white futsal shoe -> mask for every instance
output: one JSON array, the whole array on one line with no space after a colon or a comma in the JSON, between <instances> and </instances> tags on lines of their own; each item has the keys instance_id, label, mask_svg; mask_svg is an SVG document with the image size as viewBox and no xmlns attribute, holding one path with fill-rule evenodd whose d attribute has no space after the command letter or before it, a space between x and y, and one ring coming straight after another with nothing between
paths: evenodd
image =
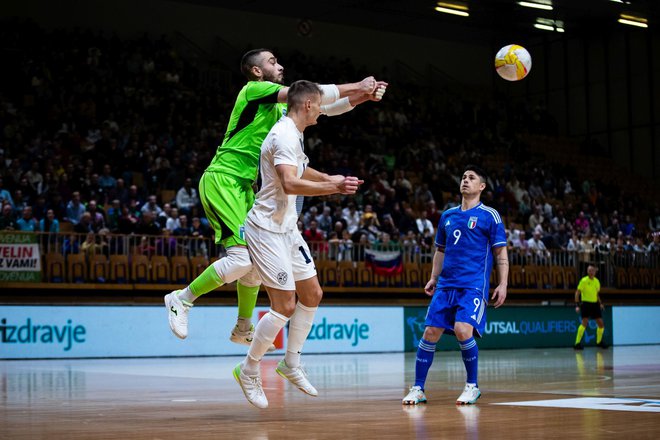
<instances>
[{"instance_id":1,"label":"white futsal shoe","mask_svg":"<svg viewBox=\"0 0 660 440\"><path fill-rule=\"evenodd\" d=\"M470 384L466 384L462 393L458 398L456 402L457 405L468 405L475 404L481 395L479 388L474 384Z\"/></svg>"},{"instance_id":2,"label":"white futsal shoe","mask_svg":"<svg viewBox=\"0 0 660 440\"><path fill-rule=\"evenodd\" d=\"M240 386L245 396L249 402L260 409L264 409L268 407L268 401L263 390L261 378L260 374L254 375L248 375L242 372L242 364L240 363L233 369L233 376Z\"/></svg>"},{"instance_id":3,"label":"white futsal shoe","mask_svg":"<svg viewBox=\"0 0 660 440\"><path fill-rule=\"evenodd\" d=\"M188 334L188 314L190 309L193 305L190 303L182 301L178 296L179 291L177 290L165 295L164 300L165 306L168 311L168 320L171 331L180 339L185 339Z\"/></svg>"},{"instance_id":4,"label":"white futsal shoe","mask_svg":"<svg viewBox=\"0 0 660 440\"><path fill-rule=\"evenodd\" d=\"M276 371L279 375L288 380L303 392L314 397L318 396L318 392L315 388L309 381L305 372L302 366L291 368L286 364L285 360L281 360L278 364Z\"/></svg>"},{"instance_id":5,"label":"white futsal shoe","mask_svg":"<svg viewBox=\"0 0 660 440\"><path fill-rule=\"evenodd\" d=\"M422 403L428 403L424 392L420 386L412 386L409 391L409 392L402 400L402 404L407 405L416 405Z\"/></svg>"},{"instance_id":6,"label":"white futsal shoe","mask_svg":"<svg viewBox=\"0 0 660 440\"><path fill-rule=\"evenodd\" d=\"M240 330L238 324L236 324L231 333L230 338L229 338L231 342L242 345L250 346L252 341L254 337L254 325L251 325L249 330L243 331ZM277 349L274 344L271 344L267 351L271 352Z\"/></svg>"}]
</instances>

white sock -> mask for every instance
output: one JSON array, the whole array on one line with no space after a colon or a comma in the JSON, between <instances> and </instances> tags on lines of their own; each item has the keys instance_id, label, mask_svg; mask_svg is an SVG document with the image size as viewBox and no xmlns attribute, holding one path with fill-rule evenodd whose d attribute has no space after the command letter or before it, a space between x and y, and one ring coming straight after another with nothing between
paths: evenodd
<instances>
[{"instance_id":1,"label":"white sock","mask_svg":"<svg viewBox=\"0 0 660 440\"><path fill-rule=\"evenodd\" d=\"M285 356L285 361L288 367L293 368L300 366L300 359L302 348L308 336L313 324L314 316L319 307L309 307L305 306L300 302L298 302L295 311L290 320L287 344L287 350Z\"/></svg>"},{"instance_id":2,"label":"white sock","mask_svg":"<svg viewBox=\"0 0 660 440\"><path fill-rule=\"evenodd\" d=\"M251 319L252 318L248 318L238 317L237 322L237 326L239 331L244 332L249 330L252 324Z\"/></svg>"},{"instance_id":3,"label":"white sock","mask_svg":"<svg viewBox=\"0 0 660 440\"><path fill-rule=\"evenodd\" d=\"M250 375L254 375L259 373L259 363L268 349L275 339L280 330L285 326L289 318L276 312L271 310L260 319L255 329L254 336L246 357L243 363L243 373Z\"/></svg>"},{"instance_id":4,"label":"white sock","mask_svg":"<svg viewBox=\"0 0 660 440\"><path fill-rule=\"evenodd\" d=\"M181 300L189 303L193 303L198 297L193 294L189 287L187 287L179 291L178 296Z\"/></svg>"}]
</instances>

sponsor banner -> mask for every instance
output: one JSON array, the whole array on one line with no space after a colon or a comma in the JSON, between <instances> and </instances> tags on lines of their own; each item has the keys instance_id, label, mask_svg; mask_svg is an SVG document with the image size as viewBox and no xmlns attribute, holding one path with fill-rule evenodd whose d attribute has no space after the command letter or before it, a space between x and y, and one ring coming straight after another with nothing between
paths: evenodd
<instances>
[{"instance_id":1,"label":"sponsor banner","mask_svg":"<svg viewBox=\"0 0 660 440\"><path fill-rule=\"evenodd\" d=\"M41 261L37 235L28 233L0 233L0 282L41 282Z\"/></svg>"},{"instance_id":2,"label":"sponsor banner","mask_svg":"<svg viewBox=\"0 0 660 440\"><path fill-rule=\"evenodd\" d=\"M403 308L399 307L319 307L314 323L304 347L305 353L324 353L387 352L403 350Z\"/></svg>"},{"instance_id":3,"label":"sponsor banner","mask_svg":"<svg viewBox=\"0 0 660 440\"><path fill-rule=\"evenodd\" d=\"M506 307L497 309L493 308L487 308L487 321L484 335L478 342L480 348L523 348L546 347L573 347L576 333L581 320L573 307ZM405 308L405 351L415 351L424 331L425 325L426 308ZM603 314L606 327L604 338L605 344L612 345L612 309L607 307ZM591 319L582 341L585 346L595 345L597 324ZM457 344L454 336L446 335L439 342L437 349L442 350L457 349Z\"/></svg>"},{"instance_id":4,"label":"sponsor banner","mask_svg":"<svg viewBox=\"0 0 660 440\"><path fill-rule=\"evenodd\" d=\"M191 310L188 339L180 340L171 333L167 321L167 312L162 306L3 306L0 310L0 359L95 357L203 356L208 355L244 355L249 347L233 344L228 339L236 319L236 307L199 306ZM304 353L332 353L398 351L403 350L402 307L382 308L320 307L304 349ZM286 328L276 341L277 353L283 353L286 340ZM257 308L255 316L263 315L267 308Z\"/></svg>"},{"instance_id":5,"label":"sponsor banner","mask_svg":"<svg viewBox=\"0 0 660 440\"><path fill-rule=\"evenodd\" d=\"M660 327L660 307L656 306L629 306L625 307L614 307L612 312L613 318L613 323L614 345L655 344L660 343L660 332L657 331Z\"/></svg>"}]
</instances>

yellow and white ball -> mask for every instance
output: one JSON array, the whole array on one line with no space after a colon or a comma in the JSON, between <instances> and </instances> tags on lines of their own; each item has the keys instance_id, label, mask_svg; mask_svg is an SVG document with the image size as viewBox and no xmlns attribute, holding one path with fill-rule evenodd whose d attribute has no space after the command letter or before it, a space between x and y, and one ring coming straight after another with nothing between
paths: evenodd
<instances>
[{"instance_id":1,"label":"yellow and white ball","mask_svg":"<svg viewBox=\"0 0 660 440\"><path fill-rule=\"evenodd\" d=\"M495 68L498 74L504 79L510 81L519 81L526 77L530 72L532 65L532 58L528 51L523 47L519 45L511 44L500 49L495 56Z\"/></svg>"}]
</instances>

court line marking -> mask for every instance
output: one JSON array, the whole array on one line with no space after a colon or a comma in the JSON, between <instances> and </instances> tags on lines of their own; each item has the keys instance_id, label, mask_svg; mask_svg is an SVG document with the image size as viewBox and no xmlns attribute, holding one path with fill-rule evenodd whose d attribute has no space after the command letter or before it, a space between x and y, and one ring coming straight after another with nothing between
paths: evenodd
<instances>
[{"instance_id":1,"label":"court line marking","mask_svg":"<svg viewBox=\"0 0 660 440\"><path fill-rule=\"evenodd\" d=\"M585 397L579 398L544 400L512 402L507 402L493 403L493 405L524 406L585 409L608 410L640 412L660 412L660 401L656 400L652 400L631 398L612 398Z\"/></svg>"}]
</instances>

